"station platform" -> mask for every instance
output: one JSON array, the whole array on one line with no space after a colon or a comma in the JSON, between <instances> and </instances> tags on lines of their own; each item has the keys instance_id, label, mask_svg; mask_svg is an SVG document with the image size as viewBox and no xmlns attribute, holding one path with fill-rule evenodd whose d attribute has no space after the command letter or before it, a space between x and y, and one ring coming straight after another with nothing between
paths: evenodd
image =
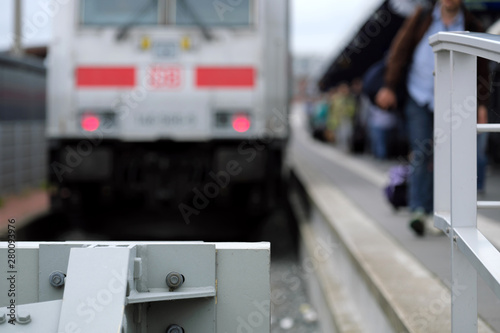
<instances>
[{"instance_id":1,"label":"station platform","mask_svg":"<svg viewBox=\"0 0 500 333\"><path fill-rule=\"evenodd\" d=\"M394 210L383 195L383 188L388 182L388 170L400 162L396 160L378 160L368 155L353 155L331 144L318 141L313 139L307 127L305 111L300 104L296 104L292 111L291 119L293 134L290 146L290 152L293 168L304 169L311 184L304 184L319 194L323 193L332 195L317 205L325 207L321 213L324 218L346 223L355 215L369 221L362 221L361 225L366 222L367 230L352 230L364 242L377 242L377 237L371 238L369 229L383 234L393 243L398 252L396 258L403 270L409 271L418 281L421 276L429 274L430 279L435 278L445 289L449 289L451 278L451 260L450 239L443 234L418 237L409 227L408 222L411 215L407 209ZM500 332L500 302L482 280L478 277L478 312L482 320L479 325L479 332ZM500 210L480 210L478 214L478 229L500 250ZM489 167L486 183L486 192L477 200L498 200L500 196L500 170ZM410 314L408 322L413 322L415 332L431 332L448 331L449 319L439 328L434 327L433 316L427 317L427 326ZM353 210L344 222L334 214L328 216L329 205L340 204L332 201L336 198L352 203L350 207L345 206L345 210ZM379 251L381 256L386 255L377 244L360 244L353 241L354 252L365 246L370 246L366 253ZM388 272L395 269L382 260L378 261L374 255L375 262L368 263L366 267L382 265L374 269ZM450 311L448 302L438 301L442 307L436 315L436 323L443 320L437 318ZM420 299L429 314L433 312L433 304L437 299ZM321 237L329 227L314 226L314 221L309 221L312 229L316 228L315 237ZM325 274L331 277L337 273L333 271L338 270L340 275L348 274L342 269L337 269L334 264ZM332 233L342 239L345 229L339 224ZM420 284L422 298L435 286ZM379 285L388 288L396 288L397 282L378 281ZM393 294L389 297L401 298L400 304L412 304L403 299L406 295ZM406 297L419 297L419 290L408 291ZM343 216L343 205L329 210ZM404 310L396 309L392 314L401 314ZM346 257L352 257L358 255L352 252ZM386 279L398 278L389 274ZM322 201L321 197L316 196L316 201ZM364 264L357 263L355 269ZM367 318L359 320L362 324ZM416 264L410 263L409 257ZM334 193L340 193L337 198ZM404 285L406 280L399 283ZM348 298L357 296L347 295Z\"/></svg>"},{"instance_id":2,"label":"station platform","mask_svg":"<svg viewBox=\"0 0 500 333\"><path fill-rule=\"evenodd\" d=\"M20 194L12 195L4 197L0 206L0 235L5 235L9 219L15 219L17 228L21 227L38 217L48 212L49 206L49 196L46 190L40 189L32 189Z\"/></svg>"}]
</instances>

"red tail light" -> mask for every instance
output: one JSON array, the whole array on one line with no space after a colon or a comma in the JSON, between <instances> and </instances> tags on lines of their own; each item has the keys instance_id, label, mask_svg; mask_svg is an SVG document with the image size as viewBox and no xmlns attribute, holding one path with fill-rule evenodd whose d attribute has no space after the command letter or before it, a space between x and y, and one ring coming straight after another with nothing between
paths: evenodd
<instances>
[{"instance_id":1,"label":"red tail light","mask_svg":"<svg viewBox=\"0 0 500 333\"><path fill-rule=\"evenodd\" d=\"M236 115L233 119L232 124L234 130L240 133L243 133L249 130L251 123L249 117L246 115Z\"/></svg>"},{"instance_id":2,"label":"red tail light","mask_svg":"<svg viewBox=\"0 0 500 333\"><path fill-rule=\"evenodd\" d=\"M82 115L81 124L82 128L86 131L92 132L98 129L100 125L100 121L98 116L94 114L90 113L87 113Z\"/></svg>"}]
</instances>

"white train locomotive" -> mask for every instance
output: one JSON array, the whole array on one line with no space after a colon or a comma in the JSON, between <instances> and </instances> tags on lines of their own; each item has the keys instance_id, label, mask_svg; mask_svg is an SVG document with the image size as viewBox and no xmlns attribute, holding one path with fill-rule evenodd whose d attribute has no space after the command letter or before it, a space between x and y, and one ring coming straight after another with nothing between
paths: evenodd
<instances>
[{"instance_id":1,"label":"white train locomotive","mask_svg":"<svg viewBox=\"0 0 500 333\"><path fill-rule=\"evenodd\" d=\"M58 13L54 19L53 40L49 54L47 131L50 151L49 166L53 209L84 213L116 207L145 207L155 210L174 209L188 222L208 207L231 207L247 213L264 213L274 206L279 193L285 147L288 135L289 62L288 43L288 0L74 0L59 4Z\"/></svg>"}]
</instances>

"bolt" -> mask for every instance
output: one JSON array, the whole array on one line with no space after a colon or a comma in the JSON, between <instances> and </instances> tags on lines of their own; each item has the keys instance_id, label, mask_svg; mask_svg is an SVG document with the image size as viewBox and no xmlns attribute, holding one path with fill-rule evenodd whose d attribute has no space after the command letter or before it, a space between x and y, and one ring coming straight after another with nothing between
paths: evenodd
<instances>
[{"instance_id":1,"label":"bolt","mask_svg":"<svg viewBox=\"0 0 500 333\"><path fill-rule=\"evenodd\" d=\"M171 324L167 329L166 333L184 333L184 329L180 326L175 324Z\"/></svg>"},{"instance_id":2,"label":"bolt","mask_svg":"<svg viewBox=\"0 0 500 333\"><path fill-rule=\"evenodd\" d=\"M446 233L449 234L451 230L451 228L449 227L446 228Z\"/></svg>"},{"instance_id":3,"label":"bolt","mask_svg":"<svg viewBox=\"0 0 500 333\"><path fill-rule=\"evenodd\" d=\"M16 317L16 321L20 324L27 324L31 322L31 318L30 314L26 312L21 312L21 311L17 313Z\"/></svg>"},{"instance_id":4,"label":"bolt","mask_svg":"<svg viewBox=\"0 0 500 333\"><path fill-rule=\"evenodd\" d=\"M65 283L65 279L66 275L63 273L59 271L55 271L51 273L49 277L49 282L53 287L58 288L62 287Z\"/></svg>"},{"instance_id":5,"label":"bolt","mask_svg":"<svg viewBox=\"0 0 500 333\"><path fill-rule=\"evenodd\" d=\"M0 324L2 324L6 322L7 321L6 316L6 315L3 311L1 312L0 313Z\"/></svg>"},{"instance_id":6,"label":"bolt","mask_svg":"<svg viewBox=\"0 0 500 333\"><path fill-rule=\"evenodd\" d=\"M453 236L453 241L456 242L457 242L458 238L457 236Z\"/></svg>"},{"instance_id":7,"label":"bolt","mask_svg":"<svg viewBox=\"0 0 500 333\"><path fill-rule=\"evenodd\" d=\"M181 274L177 272L169 272L166 278L166 282L171 291L178 288L182 285L185 280L184 276Z\"/></svg>"}]
</instances>

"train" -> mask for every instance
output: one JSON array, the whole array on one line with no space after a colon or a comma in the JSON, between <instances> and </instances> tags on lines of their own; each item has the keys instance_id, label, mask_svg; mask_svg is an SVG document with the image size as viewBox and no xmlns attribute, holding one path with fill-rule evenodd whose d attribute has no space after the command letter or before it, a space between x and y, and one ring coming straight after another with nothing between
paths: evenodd
<instances>
[{"instance_id":1,"label":"train","mask_svg":"<svg viewBox=\"0 0 500 333\"><path fill-rule=\"evenodd\" d=\"M58 11L53 20L53 34L47 61L47 135L49 155L48 168L52 211L79 215L132 207L150 211L173 212L189 224L207 209L236 210L243 216L266 215L278 205L287 180L286 149L289 134L288 105L290 98L289 7L288 0L219 0L215 1L185 0L76 0L58 4Z\"/></svg>"}]
</instances>

